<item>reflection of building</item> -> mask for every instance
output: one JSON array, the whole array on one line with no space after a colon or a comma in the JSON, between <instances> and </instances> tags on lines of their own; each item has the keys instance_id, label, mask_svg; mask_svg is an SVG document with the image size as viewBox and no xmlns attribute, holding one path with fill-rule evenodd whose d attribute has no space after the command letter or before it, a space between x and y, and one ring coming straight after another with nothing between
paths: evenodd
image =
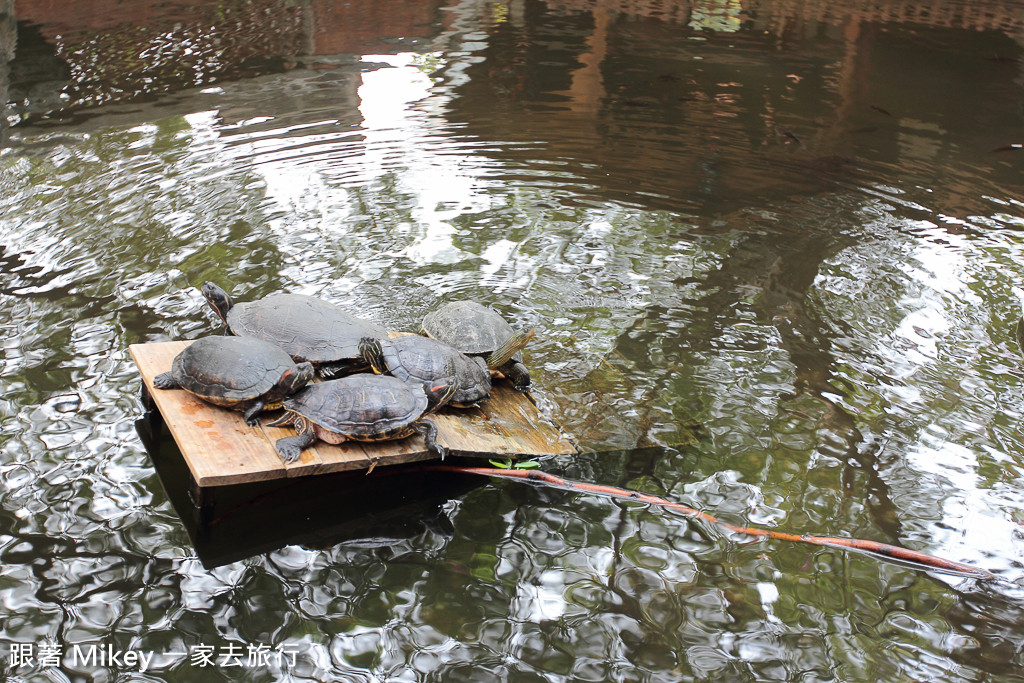
<instances>
[{"instance_id":1,"label":"reflection of building","mask_svg":"<svg viewBox=\"0 0 1024 683\"><path fill-rule=\"evenodd\" d=\"M157 0L81 0L71 3L54 0L14 0L15 15L24 34L43 37L29 42L49 45L49 56L65 63L66 76L63 80L42 79L50 84L46 92L24 97L29 106L16 114L42 114L58 108L128 99L150 92L164 92L243 76L288 69L301 57L346 53L387 52L403 49L408 40L429 37L437 21L438 0L390 0L386 3L362 0L339 3L322 0L283 2L279 0L236 0L169 5ZM28 64L21 53L15 52L15 60ZM64 102L54 101L59 93Z\"/></svg>"},{"instance_id":2,"label":"reflection of building","mask_svg":"<svg viewBox=\"0 0 1024 683\"><path fill-rule=\"evenodd\" d=\"M13 13L13 0L0 0L0 144L6 139L7 124L5 106L9 99L8 91L10 82L9 71L7 65L9 61L13 59L16 42L16 31Z\"/></svg>"},{"instance_id":3,"label":"reflection of building","mask_svg":"<svg viewBox=\"0 0 1024 683\"><path fill-rule=\"evenodd\" d=\"M982 0L978 1L948 0L885 0L867 3L861 0L545 0L549 6L562 9L593 11L602 10L638 17L655 18L671 22L690 22L695 15L703 17L731 17L743 23L747 28L768 31L775 35L783 35L791 30L794 22L807 26L870 23L911 24L924 26L976 30L998 30L1016 38L1024 37L1024 19L1019 0Z\"/></svg>"},{"instance_id":4,"label":"reflection of building","mask_svg":"<svg viewBox=\"0 0 1024 683\"><path fill-rule=\"evenodd\" d=\"M353 0L342 3L325 0L302 0L296 3L277 0L238 0L223 2L206 1L173 5L157 0L135 0L126 3L115 0L81 0L71 3L60 0L15 0L15 13L18 20L38 24L52 41L86 41L104 34L123 33L137 28L139 36L188 35L191 28L203 29L200 40L207 38L213 44L228 38L229 43L221 48L233 50L246 46L252 52L260 51L265 56L286 56L290 54L316 54L361 53L367 48L376 50L390 38L422 38L431 35L439 4L436 0L391 0L385 3L368 0Z\"/></svg>"},{"instance_id":5,"label":"reflection of building","mask_svg":"<svg viewBox=\"0 0 1024 683\"><path fill-rule=\"evenodd\" d=\"M1024 15L953 12L960 4L933 2L936 27L925 30L896 22L879 27L853 11L862 3L699 2L703 25L693 26L692 4L669 0L645 3L613 0L515 0L510 21L492 27L487 45L476 53L446 117L468 133L482 139L510 141L496 155L525 164L540 150L567 178L608 198L683 211L707 206L722 212L769 198L817 192L855 174L883 174L897 165L924 184L945 190L953 214L981 200L958 192L955 178L931 178L935 168L968 169L991 164L990 151L1019 137L1019 119L1013 107L978 107L977 103L1001 95L1019 74L1020 46L1011 40ZM741 24L712 19L712 6L743 9ZM880 3L892 15L910 21L925 13L895 9L899 3ZM633 14L678 16L679 21L637 21ZM975 30L989 25L1009 25L1009 32ZM704 30L710 24L736 29L728 33ZM815 6L826 23L817 24ZM943 24L963 25L968 28L941 28ZM790 15L774 13L779 5Z\"/></svg>"},{"instance_id":6,"label":"reflection of building","mask_svg":"<svg viewBox=\"0 0 1024 683\"><path fill-rule=\"evenodd\" d=\"M15 31L13 9L13 0L0 0L0 63L5 63L13 58L15 46ZM0 80L0 87L2 89L4 81ZM0 79L2 78L2 73L0 73Z\"/></svg>"},{"instance_id":7,"label":"reflection of building","mask_svg":"<svg viewBox=\"0 0 1024 683\"><path fill-rule=\"evenodd\" d=\"M428 38L433 36L441 19L438 10L443 3L439 0L390 0L383 2L376 0L360 0L341 3L328 0L312 0L305 5L312 18L309 55L354 54L373 52L391 53L397 49L406 49L416 39ZM402 43L396 43L396 39L402 39Z\"/></svg>"},{"instance_id":8,"label":"reflection of building","mask_svg":"<svg viewBox=\"0 0 1024 683\"><path fill-rule=\"evenodd\" d=\"M870 23L908 24L940 28L951 28L973 30L998 30L1016 38L1024 37L1024 14L1018 0L937 0L887 1L866 3L860 0L744 0L741 3L746 14L753 18L753 27L779 33L789 17L796 17L806 23L855 24Z\"/></svg>"}]
</instances>

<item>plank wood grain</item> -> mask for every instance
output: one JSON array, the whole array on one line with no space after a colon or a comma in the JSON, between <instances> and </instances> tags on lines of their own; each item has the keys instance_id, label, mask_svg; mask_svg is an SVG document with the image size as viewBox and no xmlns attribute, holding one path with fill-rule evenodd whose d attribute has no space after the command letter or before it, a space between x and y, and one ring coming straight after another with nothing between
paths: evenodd
<instances>
[{"instance_id":1,"label":"plank wood grain","mask_svg":"<svg viewBox=\"0 0 1024 683\"><path fill-rule=\"evenodd\" d=\"M319 442L305 451L297 462L286 465L273 447L276 439L294 434L291 428L271 428L261 423L272 421L264 417L258 427L247 427L240 413L206 404L184 391L155 389L152 382L155 376L170 369L174 357L191 342L185 341L130 345L130 352L139 370L146 388L179 447L196 483L201 487L218 486L347 470L367 469L376 461L378 467L437 458L417 435L401 440L370 443L350 442L335 446ZM447 409L431 417L439 429L438 441L455 455L524 458L576 452L574 446L551 424L544 422L534 404L525 396L513 390L507 381L497 381L489 399L479 408L465 410Z\"/></svg>"}]
</instances>

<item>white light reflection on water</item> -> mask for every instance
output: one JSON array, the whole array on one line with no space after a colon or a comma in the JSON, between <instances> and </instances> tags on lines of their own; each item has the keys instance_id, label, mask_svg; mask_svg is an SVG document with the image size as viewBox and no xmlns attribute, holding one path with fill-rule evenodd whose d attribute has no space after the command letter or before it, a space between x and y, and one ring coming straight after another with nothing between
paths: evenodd
<instances>
[{"instance_id":1,"label":"white light reflection on water","mask_svg":"<svg viewBox=\"0 0 1024 683\"><path fill-rule=\"evenodd\" d=\"M838 313L857 328L872 327L873 346L844 357L862 389L836 397L866 425L877 419L878 406L884 406L884 418L876 424L887 432L882 438L894 445L881 453L879 467L905 523L903 542L929 552L991 567L992 548L1009 549L1019 544L1019 529L1007 513L1004 494L983 476L992 457L1004 461L1011 456L993 451L988 435L1005 418L1002 398L983 377L998 377L1008 392L1019 380L1002 369L1019 364L1016 357L1006 358L983 321L987 316L998 320L1000 303L986 298L986 277L997 280L998 261L984 266L979 250L993 250L993 244L970 235L947 232L929 221L896 220L893 235L908 231L917 238L894 246L900 258L883 262L869 256L863 245L843 254L844 277L821 276L816 284L825 294L826 308ZM870 303L880 293L896 289L903 293L883 311ZM843 291L844 302L831 298Z\"/></svg>"},{"instance_id":2,"label":"white light reflection on water","mask_svg":"<svg viewBox=\"0 0 1024 683\"><path fill-rule=\"evenodd\" d=\"M425 56L413 53L403 53L396 55L363 55L363 63L384 63L389 67L363 72L358 90L366 148L365 163L369 169L403 168L400 184L416 202L411 212L422 235L399 253L419 264L431 263L452 264L470 256L454 245L452 238L456 231L449 221L462 213L484 211L490 207L490 195L478 190L472 158L433 131L430 117L411 105L429 96L434 83L421 66Z\"/></svg>"},{"instance_id":3,"label":"white light reflection on water","mask_svg":"<svg viewBox=\"0 0 1024 683\"><path fill-rule=\"evenodd\" d=\"M280 236L279 248L297 264L282 273L297 282L299 291L310 293L319 286L317 273L333 270L329 250L318 247L344 238L359 239L350 232L363 220L376 221L376 217L363 215L358 192L367 185L394 184L390 194L398 198L397 210L409 220L392 221L388 227L394 240L404 242L399 246L379 245L373 258L352 264L353 272L341 273L332 284L333 293L348 292L401 258L418 265L433 264L451 265L476 257L455 245L456 228L451 221L463 214L484 212L491 207L492 195L480 188L480 176L488 162L473 152L473 141L443 131L443 121L429 109L444 105L445 96L434 95L429 106L417 106L432 94L433 83L427 71L440 65L437 54L402 53L395 55L363 55L362 62L377 67L339 76L353 81L350 87L361 118L357 121L329 120L298 124L277 122L270 116L251 117L237 123L225 122L219 110L188 114L192 149L197 155L242 163L261 180L262 209L272 230ZM499 253L492 251L483 257L493 266L480 272L485 279L503 266L510 252Z\"/></svg>"},{"instance_id":4,"label":"white light reflection on water","mask_svg":"<svg viewBox=\"0 0 1024 683\"><path fill-rule=\"evenodd\" d=\"M982 346L991 343L988 334L976 321L987 303L970 289L973 276L967 260L977 247L960 235L942 232L939 241L917 240L910 259L904 267L910 279L926 289L926 294L913 302L904 302L910 311L892 335L895 340L914 340L905 350L903 362L914 368L912 373L924 379L925 390L941 391L946 383L935 386L932 374L940 377L949 370L933 367L941 363L960 367L968 381L960 384L960 390L980 402L969 412L957 406L950 426L938 421L924 428L921 439L905 453L907 467L935 480L938 487L949 492L940 502L939 521L927 530L931 543L942 552L982 559L995 547L1012 548L1016 527L999 509L1000 502L993 500L989 487L979 474L985 468L976 449L958 442L960 433L972 424L984 435L982 423L992 419L977 410L993 408L976 390L986 391L971 379Z\"/></svg>"}]
</instances>

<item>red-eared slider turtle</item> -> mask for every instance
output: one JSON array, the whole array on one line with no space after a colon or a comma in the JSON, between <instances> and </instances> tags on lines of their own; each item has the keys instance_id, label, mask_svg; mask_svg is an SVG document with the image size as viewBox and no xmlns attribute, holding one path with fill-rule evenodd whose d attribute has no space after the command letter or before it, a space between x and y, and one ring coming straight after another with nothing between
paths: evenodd
<instances>
[{"instance_id":1,"label":"red-eared slider turtle","mask_svg":"<svg viewBox=\"0 0 1024 683\"><path fill-rule=\"evenodd\" d=\"M391 339L364 338L360 342L360 350L362 357L377 374L390 374L407 383L420 385L451 376L456 378L456 391L447 405L455 407L474 407L488 396L491 388L490 372L481 358L467 356L453 347L433 339L416 335L407 335Z\"/></svg>"},{"instance_id":2,"label":"red-eared slider turtle","mask_svg":"<svg viewBox=\"0 0 1024 683\"><path fill-rule=\"evenodd\" d=\"M428 386L408 384L394 377L381 375L359 374L314 384L284 401L285 415L268 426L294 425L298 435L279 439L276 443L277 450L286 463L297 461L303 451L318 439L335 445L347 440L372 441L399 439L417 432L424 437L428 449L443 458L447 455L447 449L436 442L437 428L432 422L422 418L443 406L449 401L456 388L454 376Z\"/></svg>"},{"instance_id":3,"label":"red-eared slider turtle","mask_svg":"<svg viewBox=\"0 0 1024 683\"><path fill-rule=\"evenodd\" d=\"M504 318L494 310L473 301L465 300L448 303L427 315L422 322L422 333L452 346L469 356L484 356L493 376L510 378L516 391L527 392L530 387L530 378L528 370L522 362L522 355L517 351L509 358L504 358L503 346L510 343L517 348L522 348L533 335L535 330L516 332Z\"/></svg>"},{"instance_id":4,"label":"red-eared slider turtle","mask_svg":"<svg viewBox=\"0 0 1024 683\"><path fill-rule=\"evenodd\" d=\"M364 338L360 343L360 350L363 358L377 374L389 373L408 383L421 384L425 382L434 382L443 377L455 376L458 382L458 388L448 405L461 408L475 407L490 395L491 379L488 363L494 361L496 368L503 365L530 340L527 335L515 335L498 351L486 360L478 356L468 356L452 346L431 338L414 335L406 335L391 339L376 339Z\"/></svg>"},{"instance_id":5,"label":"red-eared slider turtle","mask_svg":"<svg viewBox=\"0 0 1024 683\"><path fill-rule=\"evenodd\" d=\"M249 426L256 426L260 411L278 409L285 398L306 385L315 376L311 363L296 364L286 352L271 343L245 337L212 336L197 339L174 358L171 371L156 375L153 381L155 387L161 389L182 389L211 404L243 412L245 421Z\"/></svg>"},{"instance_id":6,"label":"red-eared slider turtle","mask_svg":"<svg viewBox=\"0 0 1024 683\"><path fill-rule=\"evenodd\" d=\"M318 298L306 295L277 293L252 302L234 303L225 290L210 281L201 286L203 295L224 322L229 332L239 336L253 337L276 344L298 362L309 361L316 367L319 375L328 378L366 369L366 364L359 358L358 341L365 336L387 336L386 331L379 326L351 315L336 306Z\"/></svg>"}]
</instances>

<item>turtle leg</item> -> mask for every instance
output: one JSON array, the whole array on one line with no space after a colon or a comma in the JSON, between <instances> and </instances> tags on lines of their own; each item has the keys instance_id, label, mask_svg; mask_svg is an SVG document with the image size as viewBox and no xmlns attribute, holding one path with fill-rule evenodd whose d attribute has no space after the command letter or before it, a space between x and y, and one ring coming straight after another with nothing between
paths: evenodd
<instances>
[{"instance_id":1,"label":"turtle leg","mask_svg":"<svg viewBox=\"0 0 1024 683\"><path fill-rule=\"evenodd\" d=\"M275 427L282 427L295 424L297 417L295 413L286 411L282 416L275 420L266 424L266 426Z\"/></svg>"},{"instance_id":2,"label":"turtle leg","mask_svg":"<svg viewBox=\"0 0 1024 683\"><path fill-rule=\"evenodd\" d=\"M323 379L329 379L344 376L365 370L369 368L369 364L360 359L351 359L322 364L317 368L317 374Z\"/></svg>"},{"instance_id":3,"label":"turtle leg","mask_svg":"<svg viewBox=\"0 0 1024 683\"><path fill-rule=\"evenodd\" d=\"M352 373L353 371L351 364L343 361L321 364L317 369L317 375L322 379L331 379L344 376Z\"/></svg>"},{"instance_id":4,"label":"turtle leg","mask_svg":"<svg viewBox=\"0 0 1024 683\"><path fill-rule=\"evenodd\" d=\"M423 436L428 449L438 455L442 460L448 455L449 450L436 441L438 432L436 426L432 421L425 419L419 419L411 425L413 430Z\"/></svg>"},{"instance_id":5,"label":"turtle leg","mask_svg":"<svg viewBox=\"0 0 1024 683\"><path fill-rule=\"evenodd\" d=\"M251 427L256 427L259 423L259 415L265 407L263 400L256 400L251 406L244 411L243 417L247 425Z\"/></svg>"},{"instance_id":6,"label":"turtle leg","mask_svg":"<svg viewBox=\"0 0 1024 683\"><path fill-rule=\"evenodd\" d=\"M317 440L313 425L306 419L298 416L293 419L298 432L296 436L285 437L277 440L275 444L276 449L287 465L299 459L302 451L312 445Z\"/></svg>"},{"instance_id":7,"label":"turtle leg","mask_svg":"<svg viewBox=\"0 0 1024 683\"><path fill-rule=\"evenodd\" d=\"M275 444L276 449L285 462L289 464L299 459L302 451L310 446L315 442L316 438L312 431L294 436L281 438Z\"/></svg>"},{"instance_id":8,"label":"turtle leg","mask_svg":"<svg viewBox=\"0 0 1024 683\"><path fill-rule=\"evenodd\" d=\"M154 387L161 389L177 389L181 386L174 380L171 372L166 372L157 375L154 377L153 382Z\"/></svg>"},{"instance_id":9,"label":"turtle leg","mask_svg":"<svg viewBox=\"0 0 1024 683\"><path fill-rule=\"evenodd\" d=\"M512 381L514 389L522 393L526 393L530 390L531 384L530 376L527 368L523 363L515 361L505 369L504 374Z\"/></svg>"}]
</instances>

